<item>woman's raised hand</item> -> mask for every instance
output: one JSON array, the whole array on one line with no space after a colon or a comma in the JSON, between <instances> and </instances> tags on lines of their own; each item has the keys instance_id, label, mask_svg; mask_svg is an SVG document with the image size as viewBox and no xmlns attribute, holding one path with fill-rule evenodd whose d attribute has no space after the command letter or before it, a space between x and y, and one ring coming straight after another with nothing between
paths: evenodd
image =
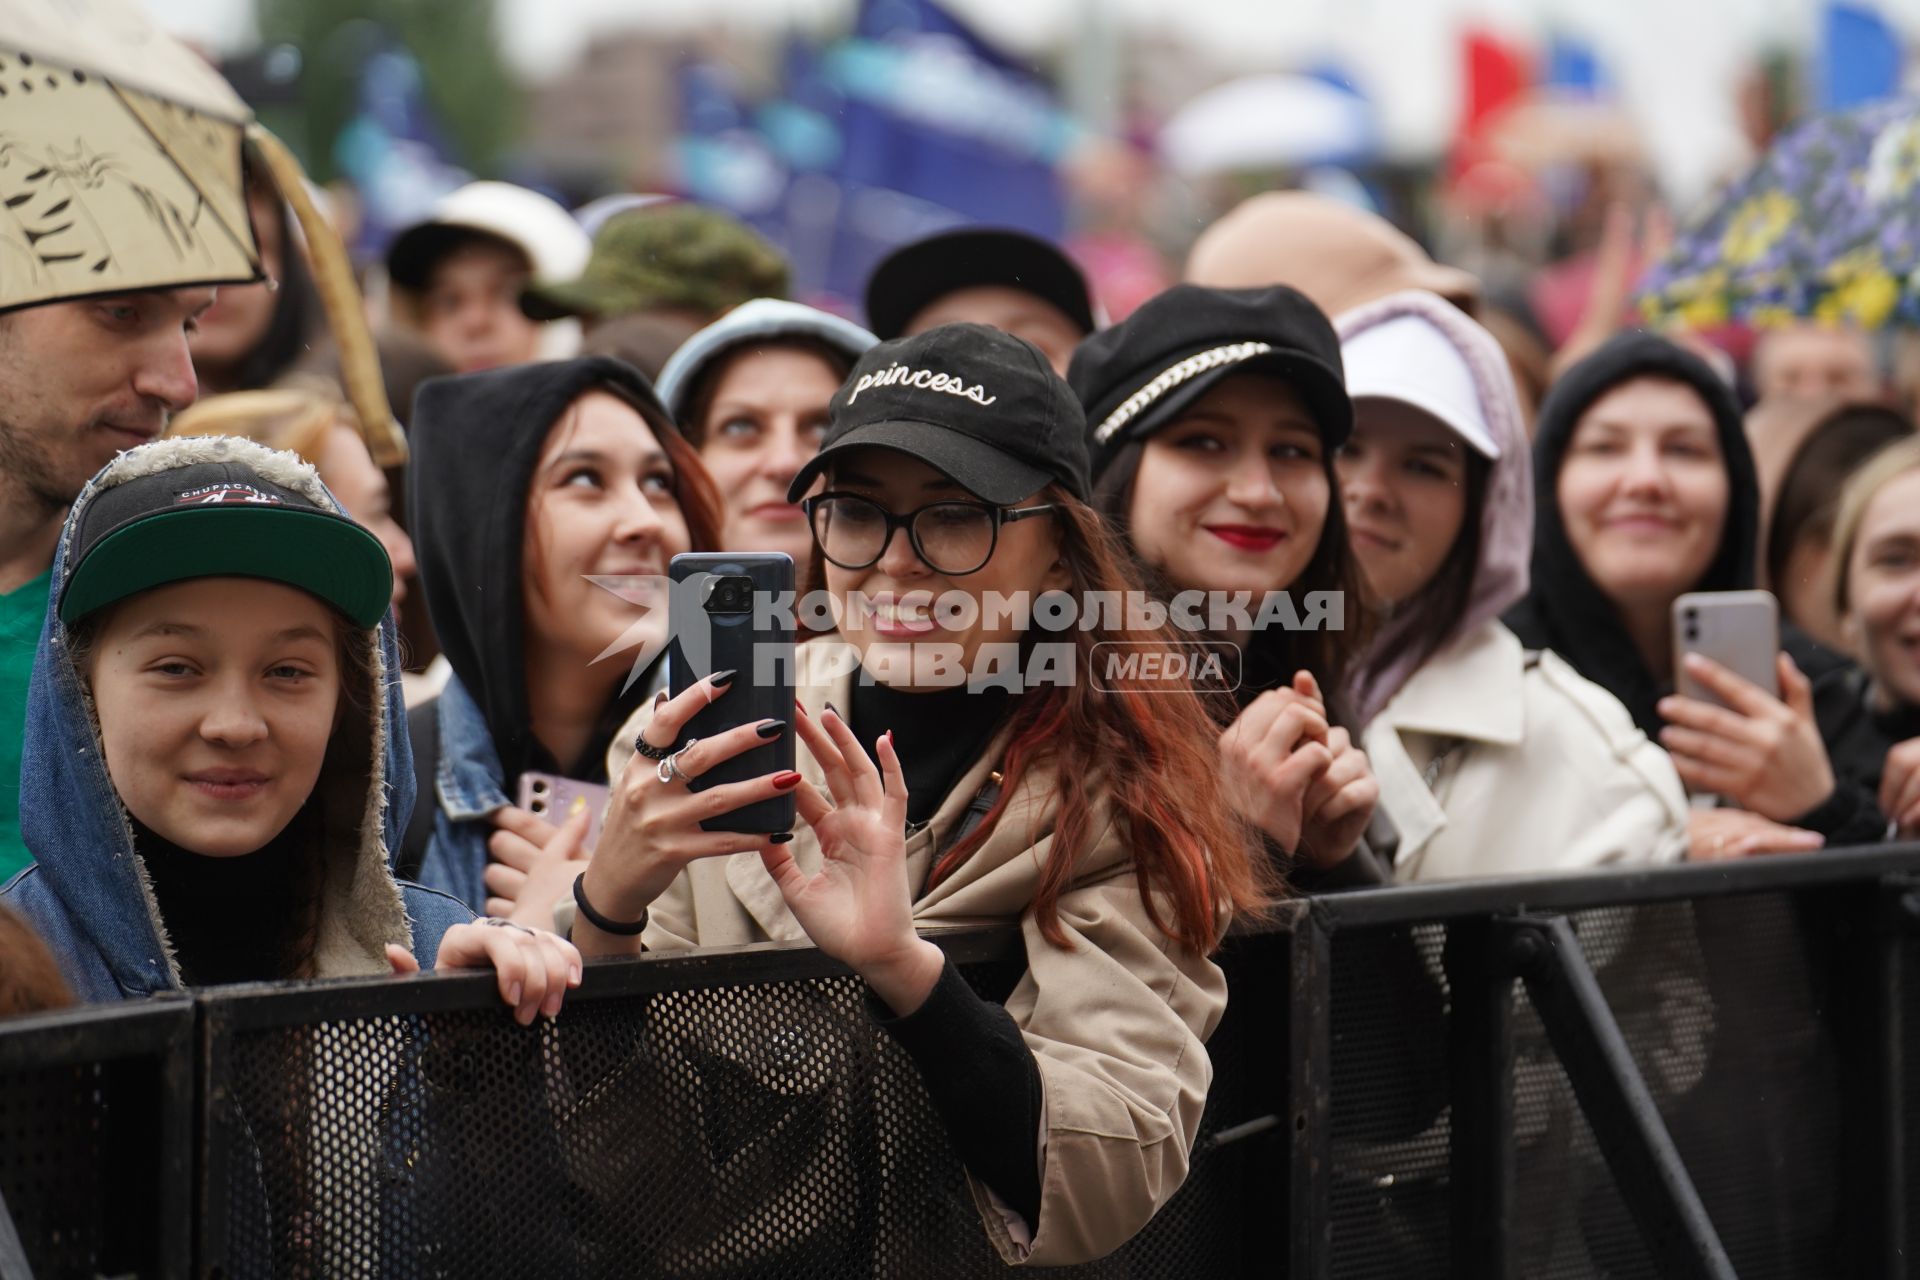
<instances>
[{"instance_id":1,"label":"woman's raised hand","mask_svg":"<svg viewBox=\"0 0 1920 1280\"><path fill-rule=\"evenodd\" d=\"M1895 825L1897 837L1910 840L1920 833L1920 738L1911 738L1895 744L1885 758L1882 780L1877 797L1880 810Z\"/></svg>"},{"instance_id":2,"label":"woman's raised hand","mask_svg":"<svg viewBox=\"0 0 1920 1280\"><path fill-rule=\"evenodd\" d=\"M529 811L511 805L489 816L496 829L488 839L490 860L483 877L487 892L486 915L540 927L551 924L553 904L567 898L574 879L586 868L591 852L585 845L590 815L583 810L556 827Z\"/></svg>"},{"instance_id":3,"label":"woman's raised hand","mask_svg":"<svg viewBox=\"0 0 1920 1280\"><path fill-rule=\"evenodd\" d=\"M1332 765L1327 716L1312 676L1299 672L1291 688L1266 690L1246 706L1219 738L1225 792L1241 816L1258 828L1268 839L1290 854L1301 851L1309 792Z\"/></svg>"},{"instance_id":4,"label":"woman's raised hand","mask_svg":"<svg viewBox=\"0 0 1920 1280\"><path fill-rule=\"evenodd\" d=\"M830 708L817 720L798 710L801 739L823 770L831 801L804 780L795 791L798 815L816 833L823 863L811 876L802 871L785 844L768 843L761 847L762 858L792 913L817 947L855 970L896 1013L904 1016L920 1006L936 984L944 964L943 952L916 934L911 913L912 891L905 870L906 782L889 733L878 743L878 768L840 716Z\"/></svg>"},{"instance_id":5,"label":"woman's raised hand","mask_svg":"<svg viewBox=\"0 0 1920 1280\"><path fill-rule=\"evenodd\" d=\"M798 773L784 772L692 792L686 784L716 765L766 743L789 729L783 721L768 720L738 726L687 746L673 760L678 777L662 782L658 763L637 753L613 785L598 844L585 870L584 895L601 916L622 922L635 920L694 860L762 849L767 835L703 830L700 824L741 807L783 795L801 781ZM660 751L682 742L685 725L702 709L724 695L734 673L721 671L659 704L640 739ZM576 918L574 937L591 955L637 951L640 940L604 934L582 918Z\"/></svg>"},{"instance_id":6,"label":"woman's raised hand","mask_svg":"<svg viewBox=\"0 0 1920 1280\"><path fill-rule=\"evenodd\" d=\"M1687 672L1728 705L1724 707L1682 696L1663 697L1657 708L1669 724L1659 735L1683 781L1693 788L1725 797L1744 809L1781 823L1790 823L1825 802L1835 790L1835 778L1815 718L1810 684L1784 652L1776 660L1783 700L1700 654L1686 655Z\"/></svg>"}]
</instances>

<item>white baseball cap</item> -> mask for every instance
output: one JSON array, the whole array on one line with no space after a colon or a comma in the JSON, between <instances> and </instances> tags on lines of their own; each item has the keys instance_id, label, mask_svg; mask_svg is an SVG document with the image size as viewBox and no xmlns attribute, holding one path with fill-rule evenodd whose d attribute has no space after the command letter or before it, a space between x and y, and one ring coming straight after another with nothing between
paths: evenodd
<instances>
[{"instance_id":1,"label":"white baseball cap","mask_svg":"<svg viewBox=\"0 0 1920 1280\"><path fill-rule=\"evenodd\" d=\"M427 275L453 236L472 231L488 233L517 247L527 256L536 284L571 278L585 267L590 251L590 237L564 208L546 196L526 188L498 181L476 181L447 194L436 203L429 218L400 232L386 255L387 272L397 286L416 290L425 287Z\"/></svg>"},{"instance_id":2,"label":"white baseball cap","mask_svg":"<svg viewBox=\"0 0 1920 1280\"><path fill-rule=\"evenodd\" d=\"M1348 393L1358 408L1363 399L1397 400L1424 411L1458 434L1473 449L1489 459L1498 459L1502 449L1490 426L1471 366L1463 353L1439 327L1418 314L1403 314L1364 329L1342 344L1342 359Z\"/></svg>"}]
</instances>

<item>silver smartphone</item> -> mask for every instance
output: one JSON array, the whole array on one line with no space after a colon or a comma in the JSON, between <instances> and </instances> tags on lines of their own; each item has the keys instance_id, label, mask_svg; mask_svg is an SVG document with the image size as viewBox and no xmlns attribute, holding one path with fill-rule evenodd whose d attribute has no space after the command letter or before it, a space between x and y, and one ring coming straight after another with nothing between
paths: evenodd
<instances>
[{"instance_id":1,"label":"silver smartphone","mask_svg":"<svg viewBox=\"0 0 1920 1280\"><path fill-rule=\"evenodd\" d=\"M1777 669L1778 637L1778 608L1775 598L1765 590L1684 593L1672 605L1676 693L1721 706L1724 702L1687 675L1682 659L1686 653L1699 653L1774 696L1780 697Z\"/></svg>"}]
</instances>

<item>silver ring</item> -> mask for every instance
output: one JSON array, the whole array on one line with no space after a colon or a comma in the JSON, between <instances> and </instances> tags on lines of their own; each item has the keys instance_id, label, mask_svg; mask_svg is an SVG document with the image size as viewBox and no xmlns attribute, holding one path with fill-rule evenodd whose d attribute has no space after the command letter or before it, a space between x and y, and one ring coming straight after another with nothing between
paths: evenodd
<instances>
[{"instance_id":1,"label":"silver ring","mask_svg":"<svg viewBox=\"0 0 1920 1280\"><path fill-rule=\"evenodd\" d=\"M478 919L476 923L486 926L512 929L533 936L536 932L528 927L507 919L495 917L483 917Z\"/></svg>"},{"instance_id":2,"label":"silver ring","mask_svg":"<svg viewBox=\"0 0 1920 1280\"><path fill-rule=\"evenodd\" d=\"M688 778L678 767L678 758L692 748L700 739L690 738L686 744L660 760L656 766L656 775L661 784L669 784L675 781Z\"/></svg>"}]
</instances>

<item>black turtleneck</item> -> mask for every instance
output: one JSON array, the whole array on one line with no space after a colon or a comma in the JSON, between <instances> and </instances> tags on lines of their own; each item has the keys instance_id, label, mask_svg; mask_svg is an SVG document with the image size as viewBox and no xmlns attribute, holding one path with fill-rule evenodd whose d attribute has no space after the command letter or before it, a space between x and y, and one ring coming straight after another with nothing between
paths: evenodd
<instances>
[{"instance_id":1,"label":"black turtleneck","mask_svg":"<svg viewBox=\"0 0 1920 1280\"><path fill-rule=\"evenodd\" d=\"M965 1166L1036 1230L1040 1208L1039 1137L1045 1095L1037 1063L1010 1013L978 995L949 961L929 998L914 1013L896 1019L877 999L869 998L872 1015L912 1057L954 1148ZM909 789L908 821L929 821L1014 708L1010 691L997 687L973 692L964 687L909 693L855 678L851 708L837 708L874 759L879 738L890 729Z\"/></svg>"},{"instance_id":2,"label":"black turtleneck","mask_svg":"<svg viewBox=\"0 0 1920 1280\"><path fill-rule=\"evenodd\" d=\"M252 854L228 857L207 856L184 850L133 820L137 850L145 865L185 984L190 987L289 978L291 931L296 928L301 887L295 869L306 839L304 810L280 835Z\"/></svg>"},{"instance_id":3,"label":"black turtleneck","mask_svg":"<svg viewBox=\"0 0 1920 1280\"><path fill-rule=\"evenodd\" d=\"M1015 706L1008 690L999 686L973 691L965 687L905 693L879 683L855 680L851 708L840 708L871 758L877 759L877 742L888 730L894 731L894 746L902 765L909 792L908 819L916 824L930 820L956 784L977 759Z\"/></svg>"}]
</instances>

